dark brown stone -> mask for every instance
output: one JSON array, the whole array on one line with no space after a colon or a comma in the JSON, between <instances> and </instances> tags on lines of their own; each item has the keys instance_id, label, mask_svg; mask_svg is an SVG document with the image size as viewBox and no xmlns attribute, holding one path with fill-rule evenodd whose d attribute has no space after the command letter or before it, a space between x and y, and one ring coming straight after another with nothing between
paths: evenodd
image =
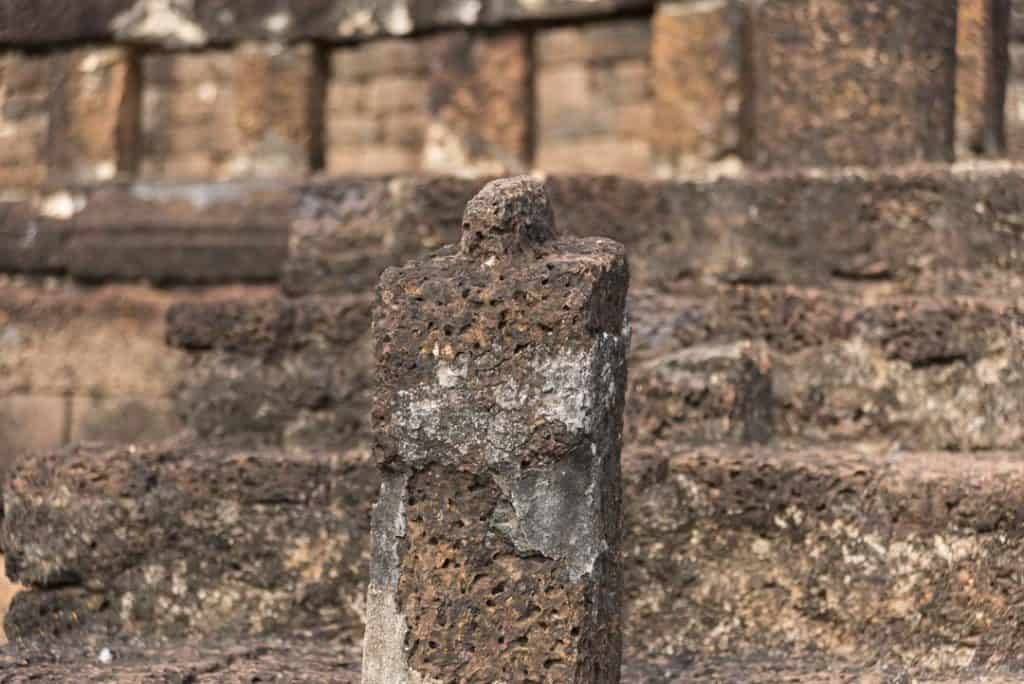
<instances>
[{"instance_id":1,"label":"dark brown stone","mask_svg":"<svg viewBox=\"0 0 1024 684\"><path fill-rule=\"evenodd\" d=\"M724 441L765 442L773 436L774 428L772 412L773 404L769 355L765 350L745 342L713 346L695 346L635 363L631 367L625 419L627 442L633 446L659 440L675 443L716 443Z\"/></svg>"},{"instance_id":2,"label":"dark brown stone","mask_svg":"<svg viewBox=\"0 0 1024 684\"><path fill-rule=\"evenodd\" d=\"M311 185L305 195L302 214L292 225L289 257L283 268L282 289L291 296L310 294L362 293L372 288L385 268L418 256L457 239L464 205L486 181L443 177L404 177L396 179L346 179L339 182L322 182Z\"/></svg>"},{"instance_id":3,"label":"dark brown stone","mask_svg":"<svg viewBox=\"0 0 1024 684\"><path fill-rule=\"evenodd\" d=\"M31 641L47 637L83 638L94 642L109 638L227 638L292 629L358 629L357 606L364 572L370 503L378 486L376 472L358 453L288 454L211 446L185 440L147 447L77 447L22 460L5 484L3 542L8 574L28 588L16 597L4 624L9 639Z\"/></svg>"},{"instance_id":4,"label":"dark brown stone","mask_svg":"<svg viewBox=\"0 0 1024 684\"><path fill-rule=\"evenodd\" d=\"M358 297L336 297L314 296L291 300L273 299L255 303L250 300L232 300L216 302L182 302L172 307L168 314L168 344L192 351L215 349L233 353L266 357L308 349L342 351L368 333L372 299L369 295Z\"/></svg>"},{"instance_id":5,"label":"dark brown stone","mask_svg":"<svg viewBox=\"0 0 1024 684\"><path fill-rule=\"evenodd\" d=\"M761 167L790 167L849 165L877 167L924 160L945 161L952 159L957 2L935 4L932 0L902 0L880 3L851 3L844 0L768 0L753 5L752 22L755 138L752 157Z\"/></svg>"},{"instance_id":6,"label":"dark brown stone","mask_svg":"<svg viewBox=\"0 0 1024 684\"><path fill-rule=\"evenodd\" d=\"M523 177L490 183L466 205L460 247L383 274L373 328L377 357L377 387L374 398L375 455L386 477L373 521L373 557L368 595L364 683L389 682L414 677L445 682L463 678L475 681L537 680L618 682L620 665L619 456L628 333L624 328L627 273L623 247L609 240L557 238L550 205L541 182Z\"/></svg>"},{"instance_id":7,"label":"dark brown stone","mask_svg":"<svg viewBox=\"0 0 1024 684\"><path fill-rule=\"evenodd\" d=\"M630 454L626 462L629 552L626 564L628 656L646 653L669 659L712 653L756 656L784 645L791 656L826 653L895 664L918 671L945 672L952 682L968 676L972 668L1020 667L1019 632L1012 618L1020 603L1005 575L1019 565L1024 543L1019 531L1024 508L1021 492L1024 464L1018 453L992 452L983 454L917 453L863 445L844 449L714 448L673 450L668 444Z\"/></svg>"}]
</instances>

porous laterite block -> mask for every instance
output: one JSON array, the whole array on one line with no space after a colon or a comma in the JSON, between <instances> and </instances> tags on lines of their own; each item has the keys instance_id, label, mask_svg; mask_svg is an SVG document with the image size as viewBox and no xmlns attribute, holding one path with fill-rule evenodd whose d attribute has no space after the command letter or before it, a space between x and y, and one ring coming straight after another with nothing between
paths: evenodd
<instances>
[{"instance_id":1,"label":"porous laterite block","mask_svg":"<svg viewBox=\"0 0 1024 684\"><path fill-rule=\"evenodd\" d=\"M621 656L621 505L620 458L628 333L625 311L628 273L623 246L608 239L559 237L542 183L523 177L490 183L466 206L461 244L404 267L387 269L381 279L373 326L377 358L377 382L374 400L375 451L384 479L374 516L363 677L368 684L421 681L501 681L618 682Z\"/></svg>"}]
</instances>

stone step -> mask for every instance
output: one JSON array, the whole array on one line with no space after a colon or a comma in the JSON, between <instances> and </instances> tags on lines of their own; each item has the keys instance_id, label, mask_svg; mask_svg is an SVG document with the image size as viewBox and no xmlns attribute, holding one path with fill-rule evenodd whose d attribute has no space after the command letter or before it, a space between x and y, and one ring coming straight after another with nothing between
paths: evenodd
<instances>
[{"instance_id":1,"label":"stone step","mask_svg":"<svg viewBox=\"0 0 1024 684\"><path fill-rule=\"evenodd\" d=\"M771 652L850 658L857 662L892 662L911 669L957 676L974 668L1024 667L1019 569L1024 560L1024 452L949 453L896 451L883 445L680 447L663 443L624 452L626 650L631 659L687 662L688 657L752 657ZM11 578L29 588L16 596L4 625L9 638L24 645L55 637L99 646L112 639L159 641L229 639L304 633L330 633L359 638L368 549L369 510L377 492L377 472L365 452L305 454L202 445L186 440L148 447L81 446L24 460L4 487L3 547Z\"/></svg>"},{"instance_id":2,"label":"stone step","mask_svg":"<svg viewBox=\"0 0 1024 684\"><path fill-rule=\"evenodd\" d=\"M938 294L1019 292L1024 254L1024 195L1020 164L987 163L967 166L902 167L894 171L845 170L826 173L750 174L733 178L659 182L617 177L551 176L546 182L560 230L569 234L606 236L622 242L629 249L633 286L673 291L704 282L817 286L829 289L887 288L894 291ZM282 286L289 295L368 292L375 285L381 269L458 239L463 206L484 184L486 180L406 177L394 179L324 179L305 188L301 216L292 224L289 255L283 269Z\"/></svg>"},{"instance_id":3,"label":"stone step","mask_svg":"<svg viewBox=\"0 0 1024 684\"><path fill-rule=\"evenodd\" d=\"M909 449L975 450L1016 448L1024 445L1024 427L1017 418L1024 409L1024 306L1013 299L836 292L809 287L698 286L676 295L637 288L631 297L633 335L626 420L626 442L765 442L773 439L886 440ZM192 303L176 305L169 317L169 342L196 354L178 397L179 412L200 435L289 448L325 448L368 440L372 354L367 334L373 301L368 297L322 295L262 302Z\"/></svg>"},{"instance_id":4,"label":"stone step","mask_svg":"<svg viewBox=\"0 0 1024 684\"><path fill-rule=\"evenodd\" d=\"M183 681L193 684L250 684L254 682L286 682L294 684L357 684L360 680L360 648L351 642L296 638L249 640L240 643L191 645L179 644L160 646L110 644L101 661L103 650L74 644L55 644L41 647L20 646L0 655L0 677L11 684L63 684L70 681L100 684L176 684ZM1005 670L960 672L953 677L913 673L897 665L851 663L820 658L796 658L783 654L763 654L752 658L719 658L693 657L666 660L630 658L623 664L621 684L681 684L695 682L722 684L873 684L932 682L936 684L1016 684L1024 681L1024 673Z\"/></svg>"}]
</instances>

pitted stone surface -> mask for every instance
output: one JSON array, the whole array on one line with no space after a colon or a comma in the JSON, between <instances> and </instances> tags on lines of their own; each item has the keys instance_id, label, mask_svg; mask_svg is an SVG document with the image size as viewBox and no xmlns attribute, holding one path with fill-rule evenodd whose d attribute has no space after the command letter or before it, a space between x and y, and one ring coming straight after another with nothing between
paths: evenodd
<instances>
[{"instance_id":1,"label":"pitted stone surface","mask_svg":"<svg viewBox=\"0 0 1024 684\"><path fill-rule=\"evenodd\" d=\"M375 451L386 481L375 514L364 668L368 682L466 681L618 681L621 652L619 547L621 506L619 459L628 329L625 323L626 267L623 248L610 240L559 238L543 184L528 177L493 181L466 206L461 245L405 267L388 269L382 277L374 323L378 383L374 401Z\"/></svg>"}]
</instances>

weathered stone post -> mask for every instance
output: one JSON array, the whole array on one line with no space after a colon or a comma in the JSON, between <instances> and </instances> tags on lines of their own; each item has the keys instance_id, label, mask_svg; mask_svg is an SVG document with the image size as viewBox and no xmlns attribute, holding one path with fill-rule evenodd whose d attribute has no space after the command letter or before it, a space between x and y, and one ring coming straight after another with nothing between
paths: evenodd
<instances>
[{"instance_id":1,"label":"weathered stone post","mask_svg":"<svg viewBox=\"0 0 1024 684\"><path fill-rule=\"evenodd\" d=\"M628 332L625 310L628 270L622 245L607 239L558 237L544 185L526 176L489 183L466 207L461 244L429 258L383 273L373 326L377 357L377 385L374 400L375 451L385 478L373 518L373 556L368 597L363 679L366 684L433 682L618 682L621 656L621 502L620 457Z\"/></svg>"}]
</instances>

